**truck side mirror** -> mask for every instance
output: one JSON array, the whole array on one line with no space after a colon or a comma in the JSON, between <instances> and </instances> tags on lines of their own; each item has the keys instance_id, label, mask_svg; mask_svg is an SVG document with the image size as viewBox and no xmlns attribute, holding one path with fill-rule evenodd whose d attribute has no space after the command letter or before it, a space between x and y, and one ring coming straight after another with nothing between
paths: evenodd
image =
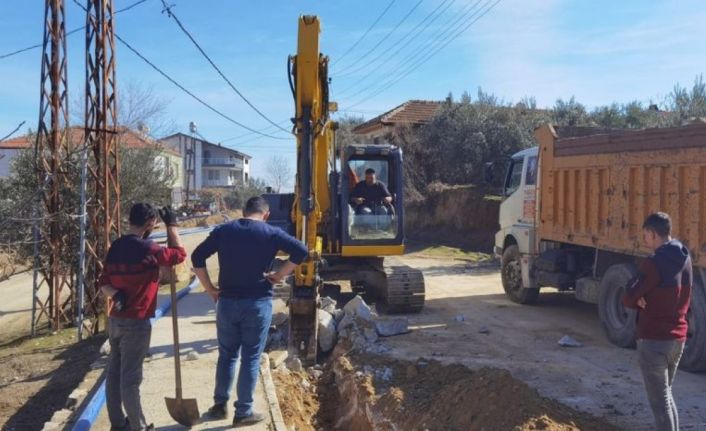
<instances>
[{"instance_id":1,"label":"truck side mirror","mask_svg":"<svg viewBox=\"0 0 706 431\"><path fill-rule=\"evenodd\" d=\"M492 185L494 180L494 163L492 162L486 162L484 168L484 180L486 184Z\"/></svg>"}]
</instances>

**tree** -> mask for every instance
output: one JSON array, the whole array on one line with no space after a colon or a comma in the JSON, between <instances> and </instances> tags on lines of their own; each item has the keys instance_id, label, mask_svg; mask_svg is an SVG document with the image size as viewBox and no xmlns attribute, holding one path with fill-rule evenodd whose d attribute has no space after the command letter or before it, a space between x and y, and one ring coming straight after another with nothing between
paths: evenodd
<instances>
[{"instance_id":1,"label":"tree","mask_svg":"<svg viewBox=\"0 0 706 431\"><path fill-rule=\"evenodd\" d=\"M268 160L267 177L271 185L276 192L279 193L290 185L294 176L289 160L285 157L280 155L274 155Z\"/></svg>"},{"instance_id":2,"label":"tree","mask_svg":"<svg viewBox=\"0 0 706 431\"><path fill-rule=\"evenodd\" d=\"M253 178L241 186L240 184L230 190L223 198L226 205L229 209L243 209L247 200L252 197L262 195L266 190L266 185L264 181L259 179Z\"/></svg>"},{"instance_id":3,"label":"tree","mask_svg":"<svg viewBox=\"0 0 706 431\"><path fill-rule=\"evenodd\" d=\"M175 173L168 169L164 160L163 151L159 146L143 148L120 148L120 179L121 197L120 202L123 215L126 215L132 205L137 202L146 202L160 206L169 204L171 200L172 187Z\"/></svg>"}]
</instances>

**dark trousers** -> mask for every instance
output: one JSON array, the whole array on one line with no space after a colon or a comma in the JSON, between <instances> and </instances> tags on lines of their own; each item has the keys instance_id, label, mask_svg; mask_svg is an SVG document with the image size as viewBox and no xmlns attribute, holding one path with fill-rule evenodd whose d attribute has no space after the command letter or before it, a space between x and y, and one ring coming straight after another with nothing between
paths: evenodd
<instances>
[{"instance_id":1,"label":"dark trousers","mask_svg":"<svg viewBox=\"0 0 706 431\"><path fill-rule=\"evenodd\" d=\"M111 349L107 370L106 389L106 403L111 425L117 428L123 427L126 422L126 415L129 420L131 430L138 431L145 430L147 426L140 402L140 386L143 376L143 361L149 350L151 333L151 327L150 320L130 319L110 317L108 322L109 338Z\"/></svg>"},{"instance_id":2,"label":"dark trousers","mask_svg":"<svg viewBox=\"0 0 706 431\"><path fill-rule=\"evenodd\" d=\"M236 362L240 358L240 366L237 384L237 397L235 417L246 417L252 414L253 399L258 377L260 357L264 349L272 317L272 299L268 297L257 299L242 299L220 298L217 305L217 333L219 348L219 354L216 372L216 385L214 393L214 403L226 403L230 397L230 391L235 375Z\"/></svg>"},{"instance_id":3,"label":"dark trousers","mask_svg":"<svg viewBox=\"0 0 706 431\"><path fill-rule=\"evenodd\" d=\"M676 340L648 340L642 339L638 341L638 357L649 402L655 418L657 431L678 431L679 427L678 413L672 392L672 387L677 369L684 347L684 342Z\"/></svg>"}]
</instances>

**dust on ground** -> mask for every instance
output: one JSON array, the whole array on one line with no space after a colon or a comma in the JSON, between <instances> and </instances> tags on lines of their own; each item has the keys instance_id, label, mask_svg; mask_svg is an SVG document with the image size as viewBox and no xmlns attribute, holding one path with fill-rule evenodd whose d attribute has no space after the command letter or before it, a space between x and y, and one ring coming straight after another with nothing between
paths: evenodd
<instances>
[{"instance_id":1,"label":"dust on ground","mask_svg":"<svg viewBox=\"0 0 706 431\"><path fill-rule=\"evenodd\" d=\"M45 337L21 340L5 346L0 346L0 427L4 430L18 430L41 429L45 422L51 419L54 412L63 408L68 396L78 385L89 370L91 365L100 355L99 351L104 339L101 335L76 343L76 329L66 329Z\"/></svg>"},{"instance_id":2,"label":"dust on ground","mask_svg":"<svg viewBox=\"0 0 706 431\"><path fill-rule=\"evenodd\" d=\"M543 430L551 431L582 430L608 431L618 429L603 420L574 410L555 401L543 397L505 370L486 368L471 370L461 365L444 365L434 360L420 359L414 362L367 354L343 354L332 357L323 369L323 374L317 379L308 373L278 370L273 374L286 425L298 430L339 429L469 430L515 430L520 431ZM347 376L336 381L343 369ZM351 408L358 410L352 414Z\"/></svg>"}]
</instances>

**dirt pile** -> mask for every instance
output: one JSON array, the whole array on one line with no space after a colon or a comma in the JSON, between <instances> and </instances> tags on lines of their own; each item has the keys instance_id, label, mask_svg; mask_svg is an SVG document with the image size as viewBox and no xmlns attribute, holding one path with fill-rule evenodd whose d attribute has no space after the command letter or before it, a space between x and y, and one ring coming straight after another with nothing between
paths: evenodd
<instances>
[{"instance_id":1,"label":"dirt pile","mask_svg":"<svg viewBox=\"0 0 706 431\"><path fill-rule=\"evenodd\" d=\"M282 368L275 371L274 376L280 402L287 425L297 430L337 429L342 430L481 430L553 431L578 430L607 431L617 429L602 420L573 410L555 401L543 397L505 370L486 368L474 371L460 365L443 365L433 360L401 361L369 353L354 353L354 349L345 341L338 344L330 360L321 370L295 373Z\"/></svg>"}]
</instances>

